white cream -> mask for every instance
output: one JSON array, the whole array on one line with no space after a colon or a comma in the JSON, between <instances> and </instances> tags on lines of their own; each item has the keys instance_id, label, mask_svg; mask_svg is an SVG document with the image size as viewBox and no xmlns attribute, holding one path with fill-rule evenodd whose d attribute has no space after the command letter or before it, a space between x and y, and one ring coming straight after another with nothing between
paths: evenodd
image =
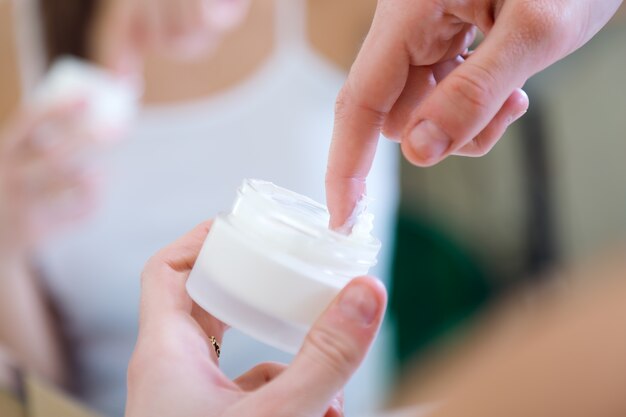
<instances>
[{"instance_id":1,"label":"white cream","mask_svg":"<svg viewBox=\"0 0 626 417\"><path fill-rule=\"evenodd\" d=\"M296 353L311 325L337 294L352 278L366 274L375 263L381 243L371 235L373 217L364 211L350 236L327 229L329 216L327 208L312 200L264 181L245 180L238 192L238 197L231 212L217 217L189 278L187 288L190 295L199 305L221 320L258 339L286 351Z\"/></svg>"},{"instance_id":2,"label":"white cream","mask_svg":"<svg viewBox=\"0 0 626 417\"><path fill-rule=\"evenodd\" d=\"M367 211L368 205L372 200L365 195L363 195L358 201L354 208L352 213L341 228L338 230L342 233L348 234L354 238L366 238L371 235L373 229L374 215Z\"/></svg>"}]
</instances>

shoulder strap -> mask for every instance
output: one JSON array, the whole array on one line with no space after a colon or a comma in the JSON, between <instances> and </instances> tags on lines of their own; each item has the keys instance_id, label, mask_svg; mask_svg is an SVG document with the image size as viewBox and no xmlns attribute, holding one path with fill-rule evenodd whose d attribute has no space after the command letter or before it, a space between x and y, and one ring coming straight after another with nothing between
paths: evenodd
<instances>
[{"instance_id":1,"label":"shoulder strap","mask_svg":"<svg viewBox=\"0 0 626 417\"><path fill-rule=\"evenodd\" d=\"M300 49L304 46L308 46L307 29L307 21L306 17L307 11L307 7L306 0L275 0L275 31L278 48L280 50L287 50Z\"/></svg>"},{"instance_id":2,"label":"shoulder strap","mask_svg":"<svg viewBox=\"0 0 626 417\"><path fill-rule=\"evenodd\" d=\"M14 12L15 26L18 56L23 96L27 96L37 84L45 71L45 49L43 43L41 21L38 10L38 0L14 0L15 5Z\"/></svg>"}]
</instances>

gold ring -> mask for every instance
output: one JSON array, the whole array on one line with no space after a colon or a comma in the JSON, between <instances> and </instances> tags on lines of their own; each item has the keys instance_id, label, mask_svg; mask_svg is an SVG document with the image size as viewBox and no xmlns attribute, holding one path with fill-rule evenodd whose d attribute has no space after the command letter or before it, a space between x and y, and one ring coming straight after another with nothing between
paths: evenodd
<instances>
[{"instance_id":1,"label":"gold ring","mask_svg":"<svg viewBox=\"0 0 626 417\"><path fill-rule=\"evenodd\" d=\"M218 359L220 358L221 350L220 344L218 343L216 338L214 336L210 336L209 339L209 340L213 347L215 351L216 355Z\"/></svg>"}]
</instances>

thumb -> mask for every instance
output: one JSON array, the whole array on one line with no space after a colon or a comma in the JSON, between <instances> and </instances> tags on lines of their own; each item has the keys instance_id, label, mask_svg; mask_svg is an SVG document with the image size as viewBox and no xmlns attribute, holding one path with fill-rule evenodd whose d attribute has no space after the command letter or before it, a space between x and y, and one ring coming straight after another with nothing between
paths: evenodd
<instances>
[{"instance_id":1,"label":"thumb","mask_svg":"<svg viewBox=\"0 0 626 417\"><path fill-rule=\"evenodd\" d=\"M524 112L527 100L512 93L526 82L528 78L554 60L555 29L550 27L548 17L529 21L519 18L517 9L507 9L502 12L493 28L483 42L469 58L450 73L418 107L402 136L402 150L408 160L417 165L428 166L438 163L447 156L461 150L491 125L490 131L498 132L498 137L486 139L482 136L473 147L485 147L482 151L476 148L474 154L484 154L505 130L506 124ZM513 105L506 101L513 96ZM501 125L494 129L492 122Z\"/></svg>"},{"instance_id":2,"label":"thumb","mask_svg":"<svg viewBox=\"0 0 626 417\"><path fill-rule=\"evenodd\" d=\"M365 357L379 329L386 306L386 289L376 278L362 277L354 280L346 286L315 324L307 336L300 351L289 368L272 383L268 385L263 393L264 397L281 406L276 415L294 416L323 415L331 402L343 388Z\"/></svg>"}]
</instances>

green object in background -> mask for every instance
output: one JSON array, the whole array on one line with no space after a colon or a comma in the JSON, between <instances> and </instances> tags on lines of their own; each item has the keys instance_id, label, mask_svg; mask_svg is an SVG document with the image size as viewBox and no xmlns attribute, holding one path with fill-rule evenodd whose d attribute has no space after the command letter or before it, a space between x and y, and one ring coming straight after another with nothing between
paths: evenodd
<instances>
[{"instance_id":1,"label":"green object in background","mask_svg":"<svg viewBox=\"0 0 626 417\"><path fill-rule=\"evenodd\" d=\"M489 300L492 290L486 275L477 262L459 245L434 226L415 218L401 213L398 217L392 276L393 276L390 303L390 308L393 315L396 329L396 350L399 366L411 359L437 338L447 333L469 318Z\"/></svg>"}]
</instances>

